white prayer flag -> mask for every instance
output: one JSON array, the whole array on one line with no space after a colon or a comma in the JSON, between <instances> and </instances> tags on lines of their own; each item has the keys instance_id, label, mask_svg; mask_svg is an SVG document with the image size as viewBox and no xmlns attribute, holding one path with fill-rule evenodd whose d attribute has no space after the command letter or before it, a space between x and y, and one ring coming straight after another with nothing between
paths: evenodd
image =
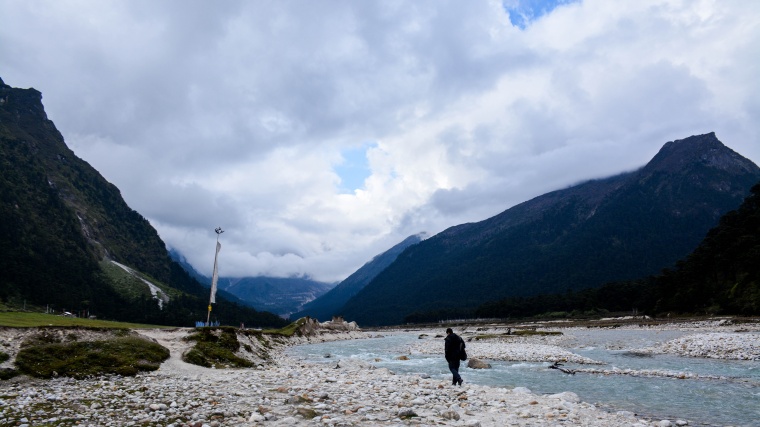
<instances>
[{"instance_id":1,"label":"white prayer flag","mask_svg":"<svg viewBox=\"0 0 760 427\"><path fill-rule=\"evenodd\" d=\"M216 252L212 278L211 291L210 299L210 303L216 303L215 296L217 290L218 272L218 266L217 264L218 254L221 248L221 243L217 242Z\"/></svg>"}]
</instances>

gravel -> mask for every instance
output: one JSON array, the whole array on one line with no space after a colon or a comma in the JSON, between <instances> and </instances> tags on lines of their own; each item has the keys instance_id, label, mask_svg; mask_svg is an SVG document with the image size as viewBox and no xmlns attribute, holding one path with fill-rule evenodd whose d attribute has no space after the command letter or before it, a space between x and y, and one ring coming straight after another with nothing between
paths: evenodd
<instances>
[{"instance_id":1,"label":"gravel","mask_svg":"<svg viewBox=\"0 0 760 427\"><path fill-rule=\"evenodd\" d=\"M139 331L170 349L171 357L156 371L129 377L114 376L80 380L65 378L39 380L22 377L0 382L0 425L127 426L215 427L220 426L507 426L580 426L631 427L689 425L685 420L653 420L640 418L629 412L610 413L584 402L571 392L548 395L538 395L523 387L511 389L473 385L451 386L448 381L412 375L395 375L392 371L344 358L334 365L311 364L284 356L281 346L269 344L271 359L251 369L208 369L181 362L181 355L190 345L181 339L193 329ZM713 329L707 332L698 332L648 350L702 357L757 358L758 331L735 333ZM535 337L508 344L468 342L468 352L494 359L515 360L568 360L594 365L595 361L578 359L570 352L556 344L562 341L552 337ZM310 339L293 339L289 344L369 336L360 332L321 335ZM413 351L440 351L437 340L422 340ZM9 339L7 333L0 338Z\"/></svg>"}]
</instances>

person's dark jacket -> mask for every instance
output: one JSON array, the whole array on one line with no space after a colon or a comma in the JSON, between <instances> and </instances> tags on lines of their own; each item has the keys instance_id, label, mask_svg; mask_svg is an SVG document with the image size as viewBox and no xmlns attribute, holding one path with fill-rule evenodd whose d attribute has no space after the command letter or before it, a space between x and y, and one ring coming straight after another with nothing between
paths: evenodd
<instances>
[{"instance_id":1,"label":"person's dark jacket","mask_svg":"<svg viewBox=\"0 0 760 427\"><path fill-rule=\"evenodd\" d=\"M465 346L463 339L455 333L451 333L446 336L445 341L445 359L449 362L456 361L460 361L460 353L461 349Z\"/></svg>"}]
</instances>

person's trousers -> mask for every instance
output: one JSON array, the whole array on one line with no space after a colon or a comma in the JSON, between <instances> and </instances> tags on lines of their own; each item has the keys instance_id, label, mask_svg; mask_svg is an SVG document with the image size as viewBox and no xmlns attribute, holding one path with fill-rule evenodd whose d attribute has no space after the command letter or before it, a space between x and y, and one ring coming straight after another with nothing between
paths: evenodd
<instances>
[{"instance_id":1,"label":"person's trousers","mask_svg":"<svg viewBox=\"0 0 760 427\"><path fill-rule=\"evenodd\" d=\"M448 361L448 366L453 376L452 383L454 385L455 385L461 380L461 376L460 376L458 371L460 366L460 362L459 360L456 360L452 361Z\"/></svg>"}]
</instances>

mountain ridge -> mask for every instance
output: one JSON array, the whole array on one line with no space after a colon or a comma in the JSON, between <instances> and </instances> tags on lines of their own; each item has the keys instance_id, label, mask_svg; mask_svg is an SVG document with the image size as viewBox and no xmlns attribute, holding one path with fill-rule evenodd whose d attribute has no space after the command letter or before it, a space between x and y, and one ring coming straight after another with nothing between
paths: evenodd
<instances>
[{"instance_id":1,"label":"mountain ridge","mask_svg":"<svg viewBox=\"0 0 760 427\"><path fill-rule=\"evenodd\" d=\"M218 294L227 296L227 298L258 310L268 311L284 318L303 307L303 305L319 297L334 287L333 283L318 282L307 277L299 277L281 278L265 276L230 277L223 276L218 278ZM179 251L172 249L169 254L177 262L194 278L206 287L210 289L212 279L199 273L185 258Z\"/></svg>"},{"instance_id":2,"label":"mountain ridge","mask_svg":"<svg viewBox=\"0 0 760 427\"><path fill-rule=\"evenodd\" d=\"M117 187L110 183L88 163L75 155L44 111L41 93L34 89L14 89L0 79L0 285L0 303L14 305L21 301L32 305L92 313L102 318L168 325L189 325L206 317L208 292L169 257L166 246L148 220L127 205ZM230 324L241 323L281 326L286 322L271 313L261 313L224 299L217 302L216 318ZM160 288L163 293L160 306L151 294Z\"/></svg>"},{"instance_id":3,"label":"mountain ridge","mask_svg":"<svg viewBox=\"0 0 760 427\"><path fill-rule=\"evenodd\" d=\"M312 301L305 304L302 310L291 316L291 320L306 316L314 317L321 321L326 321L337 315L341 315L340 310L347 301L362 289L376 276L396 259L400 253L408 247L418 243L427 235L423 232L407 237L403 241L384 252L374 257L328 292Z\"/></svg>"},{"instance_id":4,"label":"mountain ridge","mask_svg":"<svg viewBox=\"0 0 760 427\"><path fill-rule=\"evenodd\" d=\"M441 310L462 314L490 299L574 290L600 286L608 282L632 280L652 274L671 265L690 252L724 213L737 207L760 177L760 168L719 142L713 132L668 142L649 163L636 170L608 178L590 181L539 196L480 222L454 226L406 250L386 269L347 303L343 311L346 318L362 324L402 323L405 316L420 312Z\"/></svg>"}]
</instances>

